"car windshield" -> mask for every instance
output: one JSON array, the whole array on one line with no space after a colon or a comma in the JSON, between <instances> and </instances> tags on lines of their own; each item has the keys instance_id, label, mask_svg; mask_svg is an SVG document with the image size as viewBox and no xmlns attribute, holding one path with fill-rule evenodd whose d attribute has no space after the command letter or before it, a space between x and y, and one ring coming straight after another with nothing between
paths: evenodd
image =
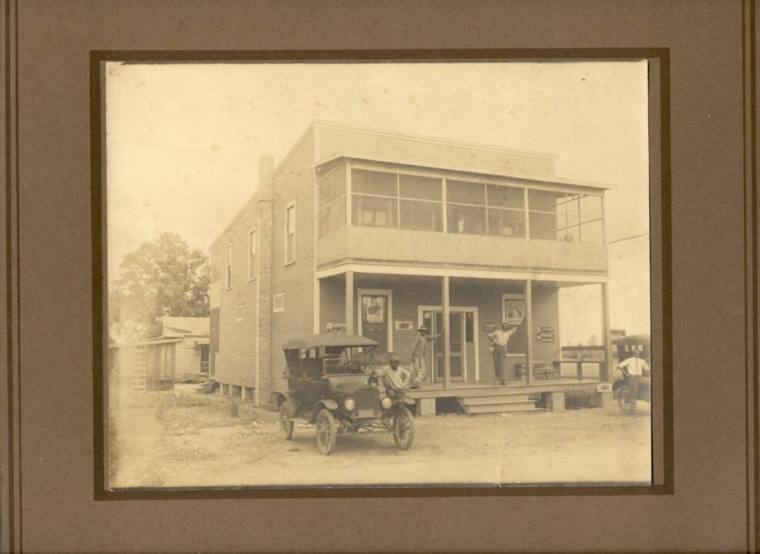
<instances>
[{"instance_id":1,"label":"car windshield","mask_svg":"<svg viewBox=\"0 0 760 554\"><path fill-rule=\"evenodd\" d=\"M324 347L324 352L322 356L324 363L325 373L330 374L355 373L362 373L364 366L364 355L361 348L356 347L334 346Z\"/></svg>"}]
</instances>

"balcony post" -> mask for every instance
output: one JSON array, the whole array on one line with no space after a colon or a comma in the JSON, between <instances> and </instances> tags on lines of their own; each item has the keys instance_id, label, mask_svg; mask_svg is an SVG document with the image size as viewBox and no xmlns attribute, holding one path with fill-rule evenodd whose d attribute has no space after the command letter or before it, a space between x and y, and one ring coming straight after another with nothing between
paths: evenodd
<instances>
[{"instance_id":1,"label":"balcony post","mask_svg":"<svg viewBox=\"0 0 760 554\"><path fill-rule=\"evenodd\" d=\"M345 317L346 333L351 334L355 334L354 325L354 271L346 271L345 276Z\"/></svg>"},{"instance_id":2,"label":"balcony post","mask_svg":"<svg viewBox=\"0 0 760 554\"><path fill-rule=\"evenodd\" d=\"M526 368L527 384L531 384L533 381L533 368L534 332L532 318L532 280L528 278L525 282L525 300L526 304L525 309L526 341Z\"/></svg>"},{"instance_id":3,"label":"balcony post","mask_svg":"<svg viewBox=\"0 0 760 554\"><path fill-rule=\"evenodd\" d=\"M444 388L449 388L450 384L451 362L451 346L450 341L451 337L450 320L450 297L449 293L450 285L449 276L445 275L442 278L441 295L442 316L443 326L444 360Z\"/></svg>"},{"instance_id":4,"label":"balcony post","mask_svg":"<svg viewBox=\"0 0 760 554\"><path fill-rule=\"evenodd\" d=\"M609 287L608 282L601 282L602 299L602 306L603 310L602 314L603 320L602 332L603 338L603 345L605 353L605 359L602 365L600 375L600 380L605 381L609 380L612 370L611 366L612 362L612 351L610 325Z\"/></svg>"}]
</instances>

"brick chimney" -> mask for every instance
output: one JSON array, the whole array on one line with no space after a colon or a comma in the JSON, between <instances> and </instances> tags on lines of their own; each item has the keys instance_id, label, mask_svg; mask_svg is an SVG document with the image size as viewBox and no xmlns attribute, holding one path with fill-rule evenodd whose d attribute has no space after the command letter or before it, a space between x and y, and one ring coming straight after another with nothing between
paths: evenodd
<instances>
[{"instance_id":1,"label":"brick chimney","mask_svg":"<svg viewBox=\"0 0 760 554\"><path fill-rule=\"evenodd\" d=\"M273 158L269 156L262 156L259 161L259 181L258 200L256 204L256 224L259 243L256 288L257 321L256 326L256 355L255 392L254 400L257 405L270 403L271 383L271 339L272 317L271 299L272 295L272 237L273 215Z\"/></svg>"},{"instance_id":2,"label":"brick chimney","mask_svg":"<svg viewBox=\"0 0 760 554\"><path fill-rule=\"evenodd\" d=\"M259 199L271 199L272 195L272 181L274 162L272 157L266 155L259 158Z\"/></svg>"}]
</instances>

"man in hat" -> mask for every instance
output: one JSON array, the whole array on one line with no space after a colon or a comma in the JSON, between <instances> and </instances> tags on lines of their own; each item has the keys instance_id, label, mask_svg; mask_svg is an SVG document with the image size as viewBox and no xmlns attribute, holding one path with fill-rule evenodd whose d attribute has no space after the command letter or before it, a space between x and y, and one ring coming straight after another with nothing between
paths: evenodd
<instances>
[{"instance_id":1,"label":"man in hat","mask_svg":"<svg viewBox=\"0 0 760 554\"><path fill-rule=\"evenodd\" d=\"M424 324L418 327L417 333L411 347L411 357L413 362L415 373L415 377L411 388L418 388L425 378L425 360L428 342L441 336L443 334L428 335L428 331Z\"/></svg>"},{"instance_id":2,"label":"man in hat","mask_svg":"<svg viewBox=\"0 0 760 554\"><path fill-rule=\"evenodd\" d=\"M491 343L491 350L493 357L494 366L497 384L505 385L504 366L508 343L510 338L517 330L518 326L502 322L501 327L488 334L488 338Z\"/></svg>"}]
</instances>

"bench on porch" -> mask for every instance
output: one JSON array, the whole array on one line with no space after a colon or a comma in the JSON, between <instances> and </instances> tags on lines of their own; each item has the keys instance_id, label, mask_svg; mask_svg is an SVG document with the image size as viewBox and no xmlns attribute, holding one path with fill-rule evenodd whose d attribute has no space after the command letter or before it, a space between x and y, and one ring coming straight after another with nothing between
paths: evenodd
<instances>
[{"instance_id":1,"label":"bench on porch","mask_svg":"<svg viewBox=\"0 0 760 554\"><path fill-rule=\"evenodd\" d=\"M544 362L538 361L533 363L533 378L536 379L547 379L546 380L560 377L560 369L558 365L547 366ZM521 378L525 375L525 370L526 364L522 363L515 363L515 369L516 377Z\"/></svg>"}]
</instances>

